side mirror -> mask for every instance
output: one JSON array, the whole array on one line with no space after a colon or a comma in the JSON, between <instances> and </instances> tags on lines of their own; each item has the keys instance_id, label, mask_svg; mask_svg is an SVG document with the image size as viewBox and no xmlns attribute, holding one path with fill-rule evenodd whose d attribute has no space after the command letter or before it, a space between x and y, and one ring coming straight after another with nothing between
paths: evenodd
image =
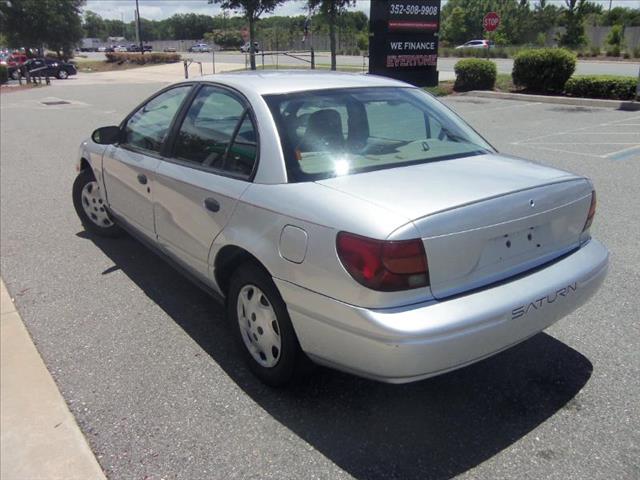
<instances>
[{"instance_id":1,"label":"side mirror","mask_svg":"<svg viewBox=\"0 0 640 480\"><path fill-rule=\"evenodd\" d=\"M116 126L109 126L96 129L92 134L91 138L95 143L103 145L109 145L114 144L119 142L121 137L121 132L120 127Z\"/></svg>"}]
</instances>

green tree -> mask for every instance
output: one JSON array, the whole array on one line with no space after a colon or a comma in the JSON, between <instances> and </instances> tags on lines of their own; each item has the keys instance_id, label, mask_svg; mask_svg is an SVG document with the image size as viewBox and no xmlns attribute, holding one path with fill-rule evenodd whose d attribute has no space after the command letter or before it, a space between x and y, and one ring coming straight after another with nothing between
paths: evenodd
<instances>
[{"instance_id":1,"label":"green tree","mask_svg":"<svg viewBox=\"0 0 640 480\"><path fill-rule=\"evenodd\" d=\"M256 36L256 23L263 14L272 12L279 4L284 3L284 0L208 0L208 4L218 4L224 9L237 11L246 19L249 25L250 49L250 63L252 71L256 69L255 52L254 44Z\"/></svg>"},{"instance_id":2,"label":"green tree","mask_svg":"<svg viewBox=\"0 0 640 480\"><path fill-rule=\"evenodd\" d=\"M311 9L319 8L320 12L327 20L329 28L330 49L331 59L331 70L335 71L337 67L336 56L336 27L339 17L345 12L346 8L356 3L355 0L308 0L308 4Z\"/></svg>"},{"instance_id":3,"label":"green tree","mask_svg":"<svg viewBox=\"0 0 640 480\"><path fill-rule=\"evenodd\" d=\"M7 36L10 46L40 49L45 45L56 52L60 57L70 55L74 47L82 38L84 33L81 21L81 10L84 0L12 0L0 2L0 28Z\"/></svg>"},{"instance_id":4,"label":"green tree","mask_svg":"<svg viewBox=\"0 0 640 480\"><path fill-rule=\"evenodd\" d=\"M447 41L453 44L463 44L467 39L467 29L465 21L466 17L464 10L459 6L455 6L447 18L443 26L443 38Z\"/></svg>"},{"instance_id":5,"label":"green tree","mask_svg":"<svg viewBox=\"0 0 640 480\"><path fill-rule=\"evenodd\" d=\"M84 14L82 26L86 37L91 38L97 38L106 39L107 33L105 22L103 18L99 15L92 11L88 10L84 12Z\"/></svg>"}]
</instances>

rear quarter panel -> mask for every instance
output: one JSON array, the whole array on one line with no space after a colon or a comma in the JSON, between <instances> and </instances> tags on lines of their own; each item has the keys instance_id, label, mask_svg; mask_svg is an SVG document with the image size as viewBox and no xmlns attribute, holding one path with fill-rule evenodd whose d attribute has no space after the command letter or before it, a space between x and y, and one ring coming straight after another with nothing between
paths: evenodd
<instances>
[{"instance_id":1,"label":"rear quarter panel","mask_svg":"<svg viewBox=\"0 0 640 480\"><path fill-rule=\"evenodd\" d=\"M346 303L371 308L392 307L431 299L429 288L423 288L400 292L377 292L360 286L344 269L336 253L336 236L339 231L345 230L375 238L384 239L400 225L407 223L408 219L382 208L314 183L297 183L295 184L267 185L254 184L249 187L240 200L230 221L214 242L209 257L212 278L216 255L226 245L233 245L243 248L260 260L272 276ZM308 238L305 258L300 264L284 259L280 251L280 240L283 229L287 224L303 229Z\"/></svg>"}]
</instances>

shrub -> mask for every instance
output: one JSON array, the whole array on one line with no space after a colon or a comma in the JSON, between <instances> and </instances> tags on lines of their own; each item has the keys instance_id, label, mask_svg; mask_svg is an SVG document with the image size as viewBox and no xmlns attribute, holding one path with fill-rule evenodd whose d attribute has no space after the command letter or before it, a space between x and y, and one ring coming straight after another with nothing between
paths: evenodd
<instances>
[{"instance_id":1,"label":"shrub","mask_svg":"<svg viewBox=\"0 0 640 480\"><path fill-rule=\"evenodd\" d=\"M599 46L595 45L592 45L590 48L590 54L592 57L596 57L600 55L601 54L601 50Z\"/></svg>"},{"instance_id":2,"label":"shrub","mask_svg":"<svg viewBox=\"0 0 640 480\"><path fill-rule=\"evenodd\" d=\"M613 46L609 46L606 50L606 55L610 57L619 57L621 53L621 49L619 45L615 45Z\"/></svg>"},{"instance_id":3,"label":"shrub","mask_svg":"<svg viewBox=\"0 0 640 480\"><path fill-rule=\"evenodd\" d=\"M559 48L527 50L522 51L515 56L512 75L514 83L531 91L545 93L562 92L565 84L574 72L576 64L576 55L568 50Z\"/></svg>"},{"instance_id":4,"label":"shrub","mask_svg":"<svg viewBox=\"0 0 640 480\"><path fill-rule=\"evenodd\" d=\"M176 53L167 53L155 52L142 54L140 53L114 52L105 53L107 59L106 61L110 63L133 63L141 65L150 64L155 64L174 63L181 60L181 56Z\"/></svg>"},{"instance_id":5,"label":"shrub","mask_svg":"<svg viewBox=\"0 0 640 480\"><path fill-rule=\"evenodd\" d=\"M465 59L457 62L454 68L456 76L454 88L457 91L480 90L489 90L494 88L497 75L497 68L495 63L489 60L473 59Z\"/></svg>"},{"instance_id":6,"label":"shrub","mask_svg":"<svg viewBox=\"0 0 640 480\"><path fill-rule=\"evenodd\" d=\"M635 47L634 47L632 52L632 56L635 58L640 58L640 45Z\"/></svg>"},{"instance_id":7,"label":"shrub","mask_svg":"<svg viewBox=\"0 0 640 480\"><path fill-rule=\"evenodd\" d=\"M612 26L607 36L606 41L607 45L621 47L624 45L624 26L617 24Z\"/></svg>"},{"instance_id":8,"label":"shrub","mask_svg":"<svg viewBox=\"0 0 640 480\"><path fill-rule=\"evenodd\" d=\"M4 65L0 65L0 84L3 84L8 82L8 70L6 66Z\"/></svg>"},{"instance_id":9,"label":"shrub","mask_svg":"<svg viewBox=\"0 0 640 480\"><path fill-rule=\"evenodd\" d=\"M565 94L579 97L626 100L631 100L635 97L636 91L637 79L633 77L602 75L591 75L589 76L576 76L569 79L565 86Z\"/></svg>"}]
</instances>

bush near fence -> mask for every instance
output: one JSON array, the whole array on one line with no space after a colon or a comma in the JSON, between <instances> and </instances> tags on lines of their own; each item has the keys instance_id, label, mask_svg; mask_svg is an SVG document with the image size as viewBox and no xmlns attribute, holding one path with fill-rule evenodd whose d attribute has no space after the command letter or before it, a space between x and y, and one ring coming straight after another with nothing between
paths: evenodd
<instances>
[{"instance_id":1,"label":"bush near fence","mask_svg":"<svg viewBox=\"0 0 640 480\"><path fill-rule=\"evenodd\" d=\"M139 53L113 52L110 52L105 54L107 60L106 61L110 63L132 63L140 65L151 64L156 64L175 63L181 60L180 54L174 53L170 53L152 52L143 54Z\"/></svg>"},{"instance_id":2,"label":"bush near fence","mask_svg":"<svg viewBox=\"0 0 640 480\"><path fill-rule=\"evenodd\" d=\"M621 100L631 100L636 97L637 79L633 77L616 76L606 75L591 75L589 76L576 76L569 79L565 86L565 94L573 96L580 97Z\"/></svg>"},{"instance_id":3,"label":"bush near fence","mask_svg":"<svg viewBox=\"0 0 640 480\"><path fill-rule=\"evenodd\" d=\"M8 82L8 70L6 66L4 65L0 65L0 84L3 84Z\"/></svg>"},{"instance_id":4,"label":"bush near fence","mask_svg":"<svg viewBox=\"0 0 640 480\"><path fill-rule=\"evenodd\" d=\"M457 62L454 68L456 78L454 86L454 90L458 91L481 90L490 90L494 88L495 83L497 76L497 68L495 63L490 60L486 60L470 58L461 60Z\"/></svg>"},{"instance_id":5,"label":"bush near fence","mask_svg":"<svg viewBox=\"0 0 640 480\"><path fill-rule=\"evenodd\" d=\"M526 50L515 55L512 75L514 84L532 92L547 93L553 93L562 92L567 81L575 71L576 63L576 55L569 50L558 48Z\"/></svg>"}]
</instances>

